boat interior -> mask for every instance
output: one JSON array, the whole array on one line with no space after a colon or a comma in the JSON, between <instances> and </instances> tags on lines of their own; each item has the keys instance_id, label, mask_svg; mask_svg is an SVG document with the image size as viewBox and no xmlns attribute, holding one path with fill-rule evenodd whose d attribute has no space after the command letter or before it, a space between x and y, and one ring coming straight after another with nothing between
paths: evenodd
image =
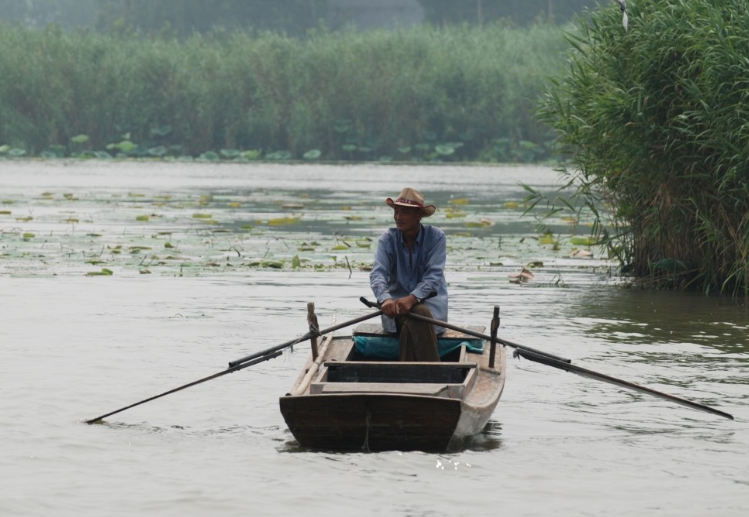
<instances>
[{"instance_id":1,"label":"boat interior","mask_svg":"<svg viewBox=\"0 0 749 517\"><path fill-rule=\"evenodd\" d=\"M454 348L444 355L441 362L402 362L395 359L368 356L357 349L351 339L333 339L320 359L320 369L310 380L308 394L337 394L371 392L461 398L466 389L470 389L476 380L478 363L471 360L468 346L475 346L476 338L455 331L447 330L439 337L457 340ZM394 335L384 333L379 325L360 325L353 334L384 338L398 339ZM474 340L474 345L468 345L462 340ZM476 331L483 331L483 327L478 327Z\"/></svg>"}]
</instances>

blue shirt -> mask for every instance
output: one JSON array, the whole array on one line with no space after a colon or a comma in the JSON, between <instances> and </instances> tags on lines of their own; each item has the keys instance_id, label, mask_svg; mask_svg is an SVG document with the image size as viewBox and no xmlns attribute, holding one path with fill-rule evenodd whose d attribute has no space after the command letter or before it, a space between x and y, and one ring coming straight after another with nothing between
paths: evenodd
<instances>
[{"instance_id":1,"label":"blue shirt","mask_svg":"<svg viewBox=\"0 0 749 517\"><path fill-rule=\"evenodd\" d=\"M438 295L423 302L430 310L434 318L443 321L447 321L448 305L447 287L444 272L446 261L446 238L443 231L432 226L420 225L420 229L412 250L408 249L401 232L394 228L388 229L379 239L372 270L370 274L370 284L377 301L381 303L390 298L395 299L405 297L411 294L420 299L424 298L435 291ZM395 320L383 315L382 320L383 329L388 332L396 332ZM436 333L442 333L444 329L437 326Z\"/></svg>"}]
</instances>

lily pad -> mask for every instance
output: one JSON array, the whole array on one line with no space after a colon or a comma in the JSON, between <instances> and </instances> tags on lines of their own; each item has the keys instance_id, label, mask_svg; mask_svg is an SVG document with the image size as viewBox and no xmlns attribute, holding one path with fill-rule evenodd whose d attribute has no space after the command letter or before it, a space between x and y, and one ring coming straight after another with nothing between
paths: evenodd
<instances>
[{"instance_id":1,"label":"lily pad","mask_svg":"<svg viewBox=\"0 0 749 517\"><path fill-rule=\"evenodd\" d=\"M221 156L228 159L234 159L240 156L241 154L242 153L238 150L232 149L222 149L220 152Z\"/></svg>"},{"instance_id":2,"label":"lily pad","mask_svg":"<svg viewBox=\"0 0 749 517\"><path fill-rule=\"evenodd\" d=\"M159 145L161 146L152 147L148 149L148 154L151 156L158 157L162 157L168 153L168 151L166 147Z\"/></svg>"},{"instance_id":3,"label":"lily pad","mask_svg":"<svg viewBox=\"0 0 749 517\"><path fill-rule=\"evenodd\" d=\"M267 159L281 161L288 160L292 158L292 152L285 150L283 151L278 151L271 153L266 156Z\"/></svg>"},{"instance_id":4,"label":"lily pad","mask_svg":"<svg viewBox=\"0 0 749 517\"><path fill-rule=\"evenodd\" d=\"M260 267L278 269L283 269L283 261L261 260L263 261L255 261L248 264L251 267Z\"/></svg>"},{"instance_id":5,"label":"lily pad","mask_svg":"<svg viewBox=\"0 0 749 517\"><path fill-rule=\"evenodd\" d=\"M554 236L550 234L545 234L539 238L539 243L542 244L554 244L555 242Z\"/></svg>"},{"instance_id":6,"label":"lily pad","mask_svg":"<svg viewBox=\"0 0 749 517\"><path fill-rule=\"evenodd\" d=\"M220 158L218 154L216 152L212 151L209 151L205 152L200 155L200 159L207 161L218 161Z\"/></svg>"},{"instance_id":7,"label":"lily pad","mask_svg":"<svg viewBox=\"0 0 749 517\"><path fill-rule=\"evenodd\" d=\"M111 276L113 275L113 271L107 268L102 268L101 271L94 272L90 272L86 273L86 276Z\"/></svg>"},{"instance_id":8,"label":"lily pad","mask_svg":"<svg viewBox=\"0 0 749 517\"><path fill-rule=\"evenodd\" d=\"M590 237L584 237L576 236L578 237L574 237L570 238L570 243L574 245L581 246L590 246L595 245L595 240Z\"/></svg>"},{"instance_id":9,"label":"lily pad","mask_svg":"<svg viewBox=\"0 0 749 517\"><path fill-rule=\"evenodd\" d=\"M270 226L283 226L288 225L295 224L299 222L301 218L299 217L285 217L281 218L275 218L267 220Z\"/></svg>"},{"instance_id":10,"label":"lily pad","mask_svg":"<svg viewBox=\"0 0 749 517\"><path fill-rule=\"evenodd\" d=\"M118 150L125 154L129 154L136 150L138 146L130 140L124 140L118 143L112 143L107 145L107 149L112 150Z\"/></svg>"}]
</instances>

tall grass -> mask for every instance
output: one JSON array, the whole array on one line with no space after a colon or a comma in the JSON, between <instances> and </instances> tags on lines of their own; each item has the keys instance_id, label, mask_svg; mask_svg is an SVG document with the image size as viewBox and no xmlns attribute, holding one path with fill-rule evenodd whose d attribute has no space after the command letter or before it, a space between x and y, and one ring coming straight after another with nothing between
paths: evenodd
<instances>
[{"instance_id":1,"label":"tall grass","mask_svg":"<svg viewBox=\"0 0 749 517\"><path fill-rule=\"evenodd\" d=\"M544 155L551 131L534 118L535 104L549 74L561 69L562 31L551 24L521 29L500 26L404 29L363 32L315 32L300 40L275 34L242 32L192 37L186 41L119 39L86 32L67 33L53 27L38 31L0 25L0 144L38 154L50 149L69 154L88 148L100 151L123 140L134 142L139 146L127 153L142 153L156 146L171 153L196 156L207 151L261 149L264 155L299 158L316 149L324 159L457 159L495 161L529 161ZM86 143L72 143L70 139L81 134L91 137Z\"/></svg>"},{"instance_id":2,"label":"tall grass","mask_svg":"<svg viewBox=\"0 0 749 517\"><path fill-rule=\"evenodd\" d=\"M599 225L600 235L637 275L698 287L704 290L749 294L749 58L749 8L744 0L639 0L629 6L629 32L624 32L618 8L595 11L569 38L575 49L570 66L551 89L543 105L542 118L560 132L560 140L575 165L568 174L591 207L599 195L613 207L615 232L609 233Z\"/></svg>"}]
</instances>

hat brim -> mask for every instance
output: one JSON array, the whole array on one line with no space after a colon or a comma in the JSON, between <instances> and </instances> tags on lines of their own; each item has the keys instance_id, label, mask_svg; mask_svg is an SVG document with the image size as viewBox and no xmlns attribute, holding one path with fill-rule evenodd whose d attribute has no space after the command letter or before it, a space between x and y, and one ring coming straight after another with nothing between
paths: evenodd
<instances>
[{"instance_id":1,"label":"hat brim","mask_svg":"<svg viewBox=\"0 0 749 517\"><path fill-rule=\"evenodd\" d=\"M401 203L395 201L391 198L387 198L386 203L391 207L398 206L402 206L410 208L420 208L422 213L425 217L429 217L435 213L436 209L435 205L419 206L413 204Z\"/></svg>"}]
</instances>

